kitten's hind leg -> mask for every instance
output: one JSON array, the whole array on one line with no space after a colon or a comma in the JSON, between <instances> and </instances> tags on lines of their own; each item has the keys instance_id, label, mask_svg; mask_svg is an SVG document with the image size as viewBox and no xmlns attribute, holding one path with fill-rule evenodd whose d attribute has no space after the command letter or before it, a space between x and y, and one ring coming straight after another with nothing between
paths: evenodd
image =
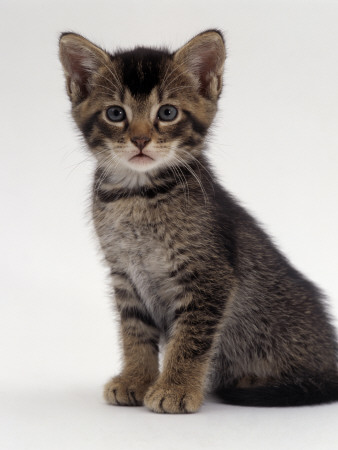
<instances>
[{"instance_id":1,"label":"kitten's hind leg","mask_svg":"<svg viewBox=\"0 0 338 450\"><path fill-rule=\"evenodd\" d=\"M142 304L133 291L132 287L127 280L123 280L123 288L120 279L119 287L115 287L115 298L117 303L117 307L120 312L121 326L121 333L123 345L123 352L124 362L121 374L113 378L105 385L104 392L104 397L107 402L114 405L122 405L135 406L142 405L144 396L150 385L155 381L158 376L159 371L158 364L158 347L159 333L151 318L147 313Z\"/></svg>"}]
</instances>

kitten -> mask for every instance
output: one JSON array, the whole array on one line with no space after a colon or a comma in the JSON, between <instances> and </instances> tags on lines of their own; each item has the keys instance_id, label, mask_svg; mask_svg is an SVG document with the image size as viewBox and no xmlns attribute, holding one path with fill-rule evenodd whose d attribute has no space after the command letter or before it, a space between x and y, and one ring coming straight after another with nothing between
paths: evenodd
<instances>
[{"instance_id":1,"label":"kitten","mask_svg":"<svg viewBox=\"0 0 338 450\"><path fill-rule=\"evenodd\" d=\"M96 229L113 281L116 305L119 312L124 358L123 371L107 383L104 392L106 402L117 405L145 405L153 411L170 413L195 412L200 408L206 392L218 392L226 403L261 406L282 406L312 404L338 400L337 346L335 334L326 313L321 292L291 265L256 222L216 181L206 158L205 138L216 112L218 99L221 93L225 48L222 34L215 30L208 30L196 36L176 52L140 47L110 54L75 33L63 33L60 39L60 58L63 65L73 116L97 162L93 192L93 216ZM165 344L163 371L159 371L158 353L160 338Z\"/></svg>"}]
</instances>

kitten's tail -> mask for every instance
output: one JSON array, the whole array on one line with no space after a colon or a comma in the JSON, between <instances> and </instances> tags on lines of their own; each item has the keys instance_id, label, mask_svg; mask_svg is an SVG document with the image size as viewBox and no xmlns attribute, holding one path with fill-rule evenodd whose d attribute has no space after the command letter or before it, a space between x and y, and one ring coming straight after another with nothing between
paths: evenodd
<instances>
[{"instance_id":1,"label":"kitten's tail","mask_svg":"<svg viewBox=\"0 0 338 450\"><path fill-rule=\"evenodd\" d=\"M216 391L216 394L221 397L224 403L243 406L268 407L280 407L310 405L333 402L338 401L338 376L336 380L315 382L313 380L304 382L300 384L280 384L247 388L221 388Z\"/></svg>"}]
</instances>

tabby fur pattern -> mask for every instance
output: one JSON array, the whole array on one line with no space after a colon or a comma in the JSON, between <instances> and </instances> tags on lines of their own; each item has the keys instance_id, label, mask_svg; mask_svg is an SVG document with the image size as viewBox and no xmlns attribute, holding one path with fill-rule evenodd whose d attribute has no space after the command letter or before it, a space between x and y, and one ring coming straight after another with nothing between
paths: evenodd
<instances>
[{"instance_id":1,"label":"tabby fur pattern","mask_svg":"<svg viewBox=\"0 0 338 450\"><path fill-rule=\"evenodd\" d=\"M226 402L247 405L284 406L328 402L338 399L337 351L336 336L325 309L321 292L289 263L254 219L220 186L207 160L205 138L214 118L222 88L223 67L226 53L222 34L216 30L207 30L193 38L176 52L142 47L110 54L78 34L62 33L60 40L60 57L65 73L67 90L72 106L72 115L97 163L94 179L92 208L95 227L113 282L114 298L119 316L124 358L121 373L105 384L104 395L107 402L116 405L146 405L150 410L160 413L194 412L199 409L207 392L218 392ZM163 368L159 369L159 344L164 346Z\"/></svg>"}]
</instances>

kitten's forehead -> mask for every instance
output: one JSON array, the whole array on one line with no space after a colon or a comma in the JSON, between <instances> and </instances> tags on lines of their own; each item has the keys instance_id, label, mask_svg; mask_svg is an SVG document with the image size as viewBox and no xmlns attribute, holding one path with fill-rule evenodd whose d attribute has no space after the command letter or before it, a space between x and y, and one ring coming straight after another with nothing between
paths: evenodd
<instances>
[{"instance_id":1,"label":"kitten's forehead","mask_svg":"<svg viewBox=\"0 0 338 450\"><path fill-rule=\"evenodd\" d=\"M155 86L159 85L165 69L172 58L171 54L166 50L162 50L140 47L130 51L122 52L115 55L115 59L119 65L124 85L128 88L130 92L134 97L145 96L149 95Z\"/></svg>"},{"instance_id":2,"label":"kitten's forehead","mask_svg":"<svg viewBox=\"0 0 338 450\"><path fill-rule=\"evenodd\" d=\"M151 114L154 107L157 107L159 100L158 91L156 87L147 95L140 95L134 96L128 88L125 89L123 102L125 106L129 106L131 113L133 118L138 119L143 119L147 116L149 118Z\"/></svg>"}]
</instances>

